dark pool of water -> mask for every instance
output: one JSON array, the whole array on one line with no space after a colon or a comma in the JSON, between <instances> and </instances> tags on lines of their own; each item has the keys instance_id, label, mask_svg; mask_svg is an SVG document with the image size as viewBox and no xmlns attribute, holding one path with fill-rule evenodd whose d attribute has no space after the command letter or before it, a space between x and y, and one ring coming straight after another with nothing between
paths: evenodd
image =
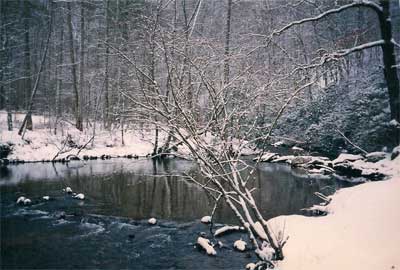
<instances>
[{"instance_id":1,"label":"dark pool of water","mask_svg":"<svg viewBox=\"0 0 400 270\"><path fill-rule=\"evenodd\" d=\"M209 214L213 206L209 197L197 186L184 180L180 175L184 173L196 174L196 169L191 162L182 160L172 160L161 162L154 162L150 160L138 160L114 159L105 161L73 162L67 164L35 163L0 167L1 223L1 269L43 268L50 269L58 268L147 269L243 269L244 265L256 259L252 252L242 253L235 252L231 247L234 241L246 235L237 233L226 236L221 239L229 248L219 249L216 257L210 257L193 247L199 232L208 232L208 227L198 221L201 217ZM301 213L301 209L320 202L313 192L324 190L325 194L343 186L343 183L330 178L312 178L281 164L261 164L253 181L256 188L255 198L265 217L269 218L280 215ZM237 223L229 208L222 204L216 214L216 221L221 224L232 224ZM84 193L87 198L83 201L77 201L61 191L68 185L76 192ZM14 203L20 195L28 197L34 202L29 206L19 206ZM148 217L156 217L159 221L156 226L147 225ZM41 197L47 195L55 199L50 201L42 201ZM66 213L66 219L58 219L62 213Z\"/></svg>"}]
</instances>

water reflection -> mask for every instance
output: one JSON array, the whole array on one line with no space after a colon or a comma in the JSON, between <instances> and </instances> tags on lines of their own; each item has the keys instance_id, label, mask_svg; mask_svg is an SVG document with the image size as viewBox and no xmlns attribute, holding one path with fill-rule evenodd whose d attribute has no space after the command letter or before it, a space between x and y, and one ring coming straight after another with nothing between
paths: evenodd
<instances>
[{"instance_id":1,"label":"water reflection","mask_svg":"<svg viewBox=\"0 0 400 270\"><path fill-rule=\"evenodd\" d=\"M30 196L59 195L63 187L70 186L74 191L83 192L88 199L85 203L91 207L85 210L95 214L129 217L135 219L146 219L153 216L162 219L181 221L190 221L209 214L213 206L212 202L204 192L193 183L185 181L180 175L185 172L195 174L196 169L192 162L181 160L169 160L161 162L150 160L143 160L135 161L123 159L115 159L104 161L72 162L67 165L46 163L22 164L15 166L4 167L0 169L0 187L2 195L22 193ZM310 206L319 202L314 193L327 186L337 189L341 184L333 179L322 179L310 178L304 175L294 174L290 167L280 164L262 164L257 171L253 184L257 189L254 194L257 202L265 217L270 218L278 215L300 213L300 209ZM230 209L223 202L216 213L217 220L226 223L231 223L236 220Z\"/></svg>"}]
</instances>

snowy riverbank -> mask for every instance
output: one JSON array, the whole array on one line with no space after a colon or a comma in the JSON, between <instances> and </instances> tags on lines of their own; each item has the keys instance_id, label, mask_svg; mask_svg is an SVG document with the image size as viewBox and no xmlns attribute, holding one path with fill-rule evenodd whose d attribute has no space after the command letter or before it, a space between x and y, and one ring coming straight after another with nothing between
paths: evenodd
<instances>
[{"instance_id":1,"label":"snowy riverbank","mask_svg":"<svg viewBox=\"0 0 400 270\"><path fill-rule=\"evenodd\" d=\"M398 269L400 265L400 231L400 156L393 161L385 160L382 172L392 176L388 181L370 182L346 189L342 189L333 195L331 203L325 208L330 214L320 217L307 217L296 215L276 217L269 221L275 231L284 228L284 233L290 237L284 249L285 259L277 265L280 270L289 270L293 269L300 270L361 269L365 270L386 269Z\"/></svg>"},{"instance_id":2,"label":"snowy riverbank","mask_svg":"<svg viewBox=\"0 0 400 270\"><path fill-rule=\"evenodd\" d=\"M102 156L111 157L141 157L150 155L153 151L155 138L155 130L139 126L130 126L125 128L122 140L122 133L120 127L114 127L110 130L104 129L101 123L97 123L97 127L94 134L93 127L87 127L82 131L77 130L71 122L67 121L63 121L57 125L57 135L54 131L54 119L43 116L36 115L32 115L33 125L33 131L26 130L25 134L23 138L18 134L18 130L23 120L25 114L19 113L13 113L12 117L13 121L13 131L7 131L7 115L5 111L0 111L0 143L10 145L12 150L7 159L12 161L16 160L28 162L47 161L51 161L52 159L61 160L69 156L76 156L81 159L98 158ZM190 159L190 152L188 147L182 144L170 142L170 147L175 145L173 153L176 156ZM201 140L208 144L218 148L221 143L208 133L201 136ZM245 145L241 151L242 155L251 155L257 153L252 145ZM160 130L158 137L158 147L163 146L168 137L166 132ZM246 144L246 141L237 142L239 141L232 140L233 151L241 144Z\"/></svg>"},{"instance_id":3,"label":"snowy riverbank","mask_svg":"<svg viewBox=\"0 0 400 270\"><path fill-rule=\"evenodd\" d=\"M7 158L11 160L38 161L53 159L58 154L57 159L61 159L71 155L75 155L79 152L78 156L81 158L86 155L100 157L101 155L118 156L124 156L131 155L144 156L152 152L154 146L152 142L154 132L143 130L129 129L124 132L124 145L122 142L121 129L114 129L110 131L102 129L100 125L97 129L94 137L93 128L88 128L81 132L74 127L71 123L65 121L58 125L57 134L54 134L54 129L48 129L50 119L43 116L32 115L34 128L32 131L27 130L23 139L18 134L18 129L23 119L24 115L19 113L13 115L13 123L14 127L12 131L7 131L7 116L5 112L1 110L0 115L0 142L5 143L12 144L12 152ZM72 147L64 143L67 138L78 147ZM85 148L79 151L79 147L85 145L86 144ZM93 137L93 141L89 140Z\"/></svg>"}]
</instances>

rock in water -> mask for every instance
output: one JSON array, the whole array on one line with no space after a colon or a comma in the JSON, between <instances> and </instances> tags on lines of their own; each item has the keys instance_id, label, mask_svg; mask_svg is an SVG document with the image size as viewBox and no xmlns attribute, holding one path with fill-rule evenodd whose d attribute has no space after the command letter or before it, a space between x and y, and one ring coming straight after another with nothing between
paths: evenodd
<instances>
[{"instance_id":1,"label":"rock in water","mask_svg":"<svg viewBox=\"0 0 400 270\"><path fill-rule=\"evenodd\" d=\"M201 218L201 222L207 224L211 222L211 216L205 216Z\"/></svg>"},{"instance_id":2,"label":"rock in water","mask_svg":"<svg viewBox=\"0 0 400 270\"><path fill-rule=\"evenodd\" d=\"M299 156L292 159L291 164L294 167L299 167L303 166L307 163L311 161L312 161L312 157L310 156Z\"/></svg>"},{"instance_id":3,"label":"rock in water","mask_svg":"<svg viewBox=\"0 0 400 270\"><path fill-rule=\"evenodd\" d=\"M27 205L32 203L30 199L28 198L27 198L23 201L24 205Z\"/></svg>"},{"instance_id":4,"label":"rock in water","mask_svg":"<svg viewBox=\"0 0 400 270\"><path fill-rule=\"evenodd\" d=\"M70 193L72 193L72 189L70 187L66 187L65 190L65 192Z\"/></svg>"},{"instance_id":5,"label":"rock in water","mask_svg":"<svg viewBox=\"0 0 400 270\"><path fill-rule=\"evenodd\" d=\"M256 264L254 263L250 263L246 265L246 269L249 270L255 270L256 266Z\"/></svg>"},{"instance_id":6,"label":"rock in water","mask_svg":"<svg viewBox=\"0 0 400 270\"><path fill-rule=\"evenodd\" d=\"M261 158L260 157L260 161L264 162L268 162L272 161L280 156L276 153L266 152L268 153L263 154ZM258 158L254 158L254 160L258 160Z\"/></svg>"},{"instance_id":7,"label":"rock in water","mask_svg":"<svg viewBox=\"0 0 400 270\"><path fill-rule=\"evenodd\" d=\"M75 196L74 197L75 199L84 200L85 199L85 195L82 193L80 193Z\"/></svg>"},{"instance_id":8,"label":"rock in water","mask_svg":"<svg viewBox=\"0 0 400 270\"><path fill-rule=\"evenodd\" d=\"M23 196L22 196L18 198L16 202L18 204L23 204L26 198Z\"/></svg>"},{"instance_id":9,"label":"rock in water","mask_svg":"<svg viewBox=\"0 0 400 270\"><path fill-rule=\"evenodd\" d=\"M216 253L215 249L211 245L209 240L205 238L201 237L198 237L197 242L197 244L203 248L205 250L208 255L216 255Z\"/></svg>"},{"instance_id":10,"label":"rock in water","mask_svg":"<svg viewBox=\"0 0 400 270\"><path fill-rule=\"evenodd\" d=\"M149 224L151 225L155 225L157 222L156 218L150 218L148 221Z\"/></svg>"},{"instance_id":11,"label":"rock in water","mask_svg":"<svg viewBox=\"0 0 400 270\"><path fill-rule=\"evenodd\" d=\"M234 248L235 248L240 251L245 251L247 243L246 245L246 242L241 239L234 242Z\"/></svg>"},{"instance_id":12,"label":"rock in water","mask_svg":"<svg viewBox=\"0 0 400 270\"><path fill-rule=\"evenodd\" d=\"M50 197L48 196L43 196L42 199L46 201L49 201L50 199Z\"/></svg>"}]
</instances>

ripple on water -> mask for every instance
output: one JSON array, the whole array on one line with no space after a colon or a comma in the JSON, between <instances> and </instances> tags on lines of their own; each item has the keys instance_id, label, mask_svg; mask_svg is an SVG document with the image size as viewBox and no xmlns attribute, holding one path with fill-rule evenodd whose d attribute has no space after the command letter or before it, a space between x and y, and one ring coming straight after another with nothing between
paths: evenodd
<instances>
[{"instance_id":1,"label":"ripple on water","mask_svg":"<svg viewBox=\"0 0 400 270\"><path fill-rule=\"evenodd\" d=\"M58 219L54 221L53 224L55 226L59 226L73 223L75 222L64 219Z\"/></svg>"},{"instance_id":2,"label":"ripple on water","mask_svg":"<svg viewBox=\"0 0 400 270\"><path fill-rule=\"evenodd\" d=\"M167 234L162 233L158 233L158 234L148 236L146 239L147 241L151 242L150 247L150 248L154 249L157 248L161 248L165 247L168 243L172 242L171 236Z\"/></svg>"},{"instance_id":3,"label":"ripple on water","mask_svg":"<svg viewBox=\"0 0 400 270\"><path fill-rule=\"evenodd\" d=\"M50 214L48 212L36 209L22 208L20 208L11 214L11 216L24 216L28 215L32 216L39 215L46 215Z\"/></svg>"},{"instance_id":4,"label":"ripple on water","mask_svg":"<svg viewBox=\"0 0 400 270\"><path fill-rule=\"evenodd\" d=\"M118 230L122 230L124 229L131 230L138 229L140 226L128 223L116 221L110 223L110 229L112 229L114 228Z\"/></svg>"},{"instance_id":5,"label":"ripple on water","mask_svg":"<svg viewBox=\"0 0 400 270\"><path fill-rule=\"evenodd\" d=\"M79 227L87 232L77 236L79 238L86 237L99 234L105 231L104 223L100 222L99 224L92 223L85 221L84 221L80 223Z\"/></svg>"}]
</instances>

